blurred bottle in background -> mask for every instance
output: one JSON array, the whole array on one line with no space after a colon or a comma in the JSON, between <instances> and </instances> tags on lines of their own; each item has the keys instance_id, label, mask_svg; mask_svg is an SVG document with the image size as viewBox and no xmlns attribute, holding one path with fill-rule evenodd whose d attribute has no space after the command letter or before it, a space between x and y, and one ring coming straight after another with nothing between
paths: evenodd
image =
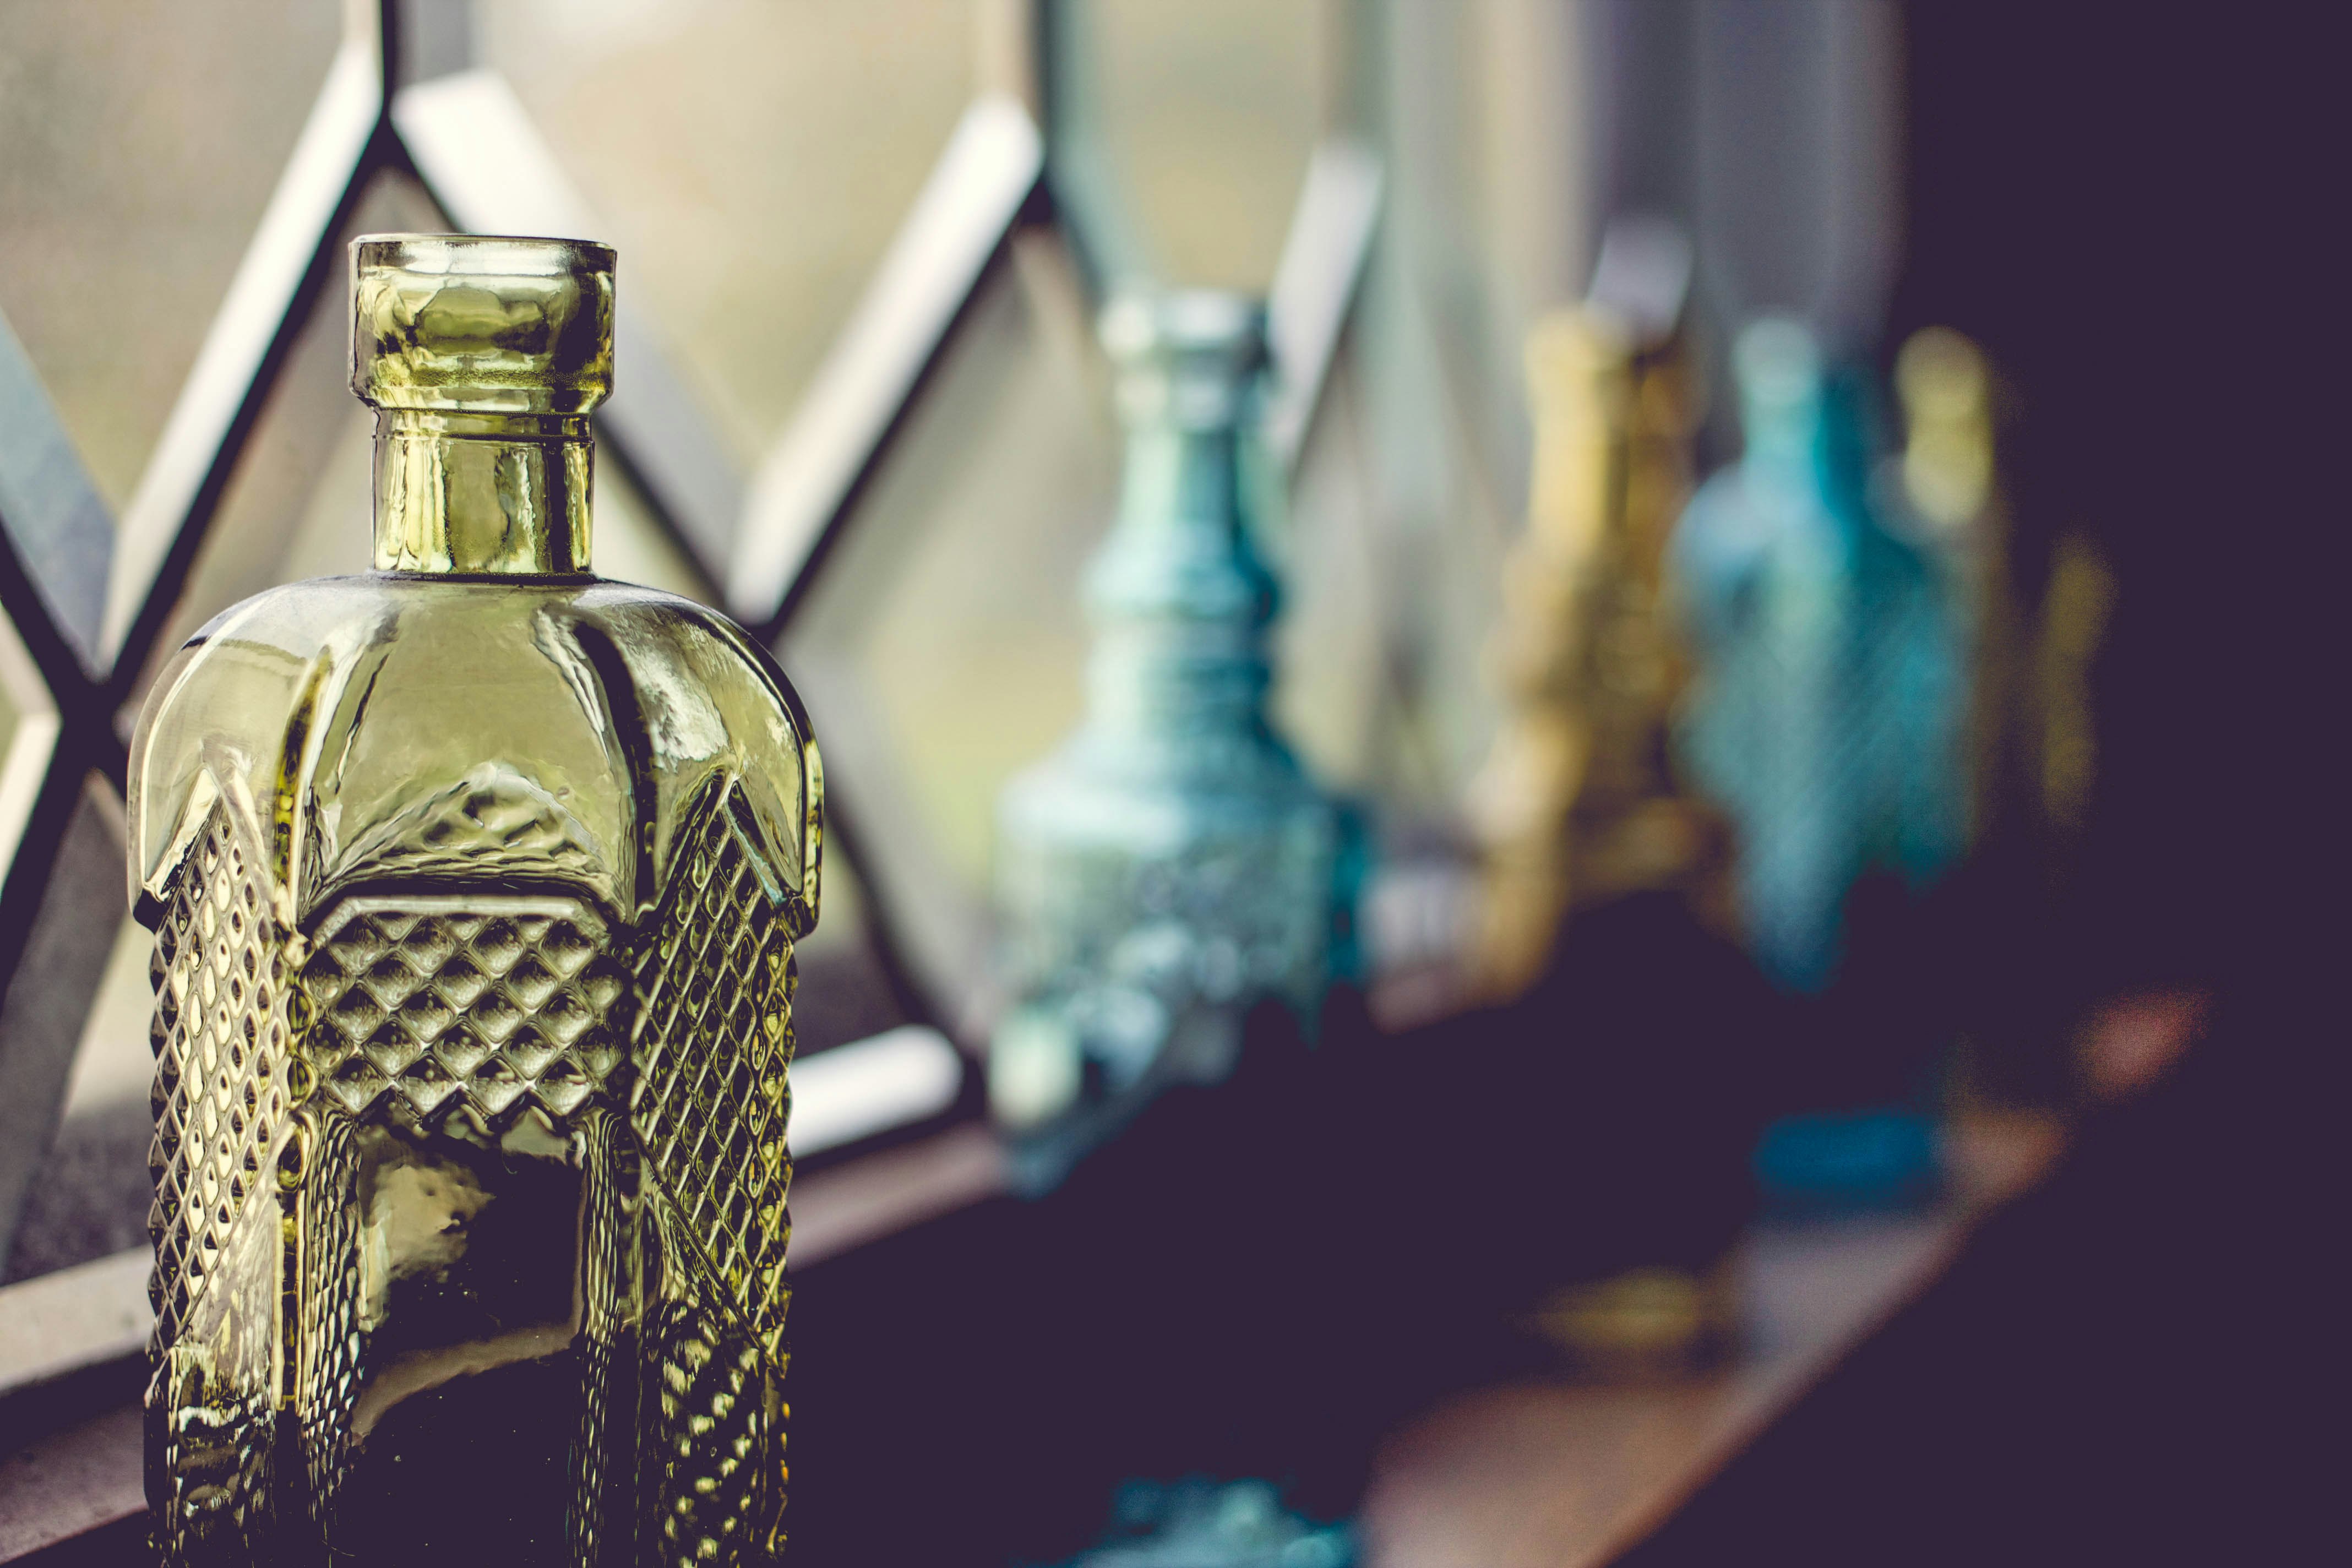
<instances>
[{"instance_id":1,"label":"blurred bottle in background","mask_svg":"<svg viewBox=\"0 0 2352 1568\"><path fill-rule=\"evenodd\" d=\"M1756 1130L1742 1062L1770 1004L1749 964L1715 932L1723 832L1717 812L1680 787L1669 752L1670 720L1688 664L1667 603L1665 541L1688 495L1699 392L1682 328L1692 257L1681 230L1654 218L1624 217L1606 230L1589 299L1537 324L1525 355L1535 440L1528 525L1504 570L1504 620L1492 652L1507 713L1470 804L1484 848L1484 900L1476 962L1486 993L1502 1004L1465 1025L1446 1059L1477 1084L1449 1125L1456 1161L1484 1174L1476 1203L1498 1217L1466 1275L1489 1274L1515 1326L1590 1371L1649 1374L1696 1363L1728 1344L1736 1328L1726 1251L1750 1206L1743 1163Z\"/></svg>"},{"instance_id":2,"label":"blurred bottle in background","mask_svg":"<svg viewBox=\"0 0 2352 1568\"><path fill-rule=\"evenodd\" d=\"M1905 420L1905 444L1881 492L1900 511L1906 534L1937 561L1953 591L1953 608L1959 617L1969 691L1965 749L1957 782L1968 794L1967 839L1973 844L2013 803L2007 799L2019 750L2021 627L2010 584L2007 506L1998 483L1993 377L1983 354L1970 340L1949 329L1930 327L1912 334L1896 358L1895 382Z\"/></svg>"},{"instance_id":3,"label":"blurred bottle in background","mask_svg":"<svg viewBox=\"0 0 2352 1568\"><path fill-rule=\"evenodd\" d=\"M1678 330L1690 272L1689 244L1670 224L1637 218L1615 222L1605 236L1590 299L1542 320L1529 335L1525 360L1535 434L1528 522L1504 571L1504 618L1490 655L1507 700L1507 719L1473 792L1472 816L1483 847L1484 899L1476 963L1486 993L1501 998L1524 994L1550 961L1565 917L1637 889L1694 889L1716 862L1720 836L1712 812L1677 787L1668 753L1668 720L1687 662L1664 602L1665 535L1688 495L1698 387Z\"/></svg>"},{"instance_id":4,"label":"blurred bottle in background","mask_svg":"<svg viewBox=\"0 0 2352 1568\"><path fill-rule=\"evenodd\" d=\"M992 1037L989 1099L999 1121L1018 1135L1041 1182L1171 1082L1216 1082L1232 1070L1250 1006L1272 998L1311 1024L1328 980L1339 817L1272 731L1265 708L1271 675L1265 632L1277 609L1278 585L1253 546L1241 468L1266 353L1262 307L1226 293L1131 294L1114 302L1101 319L1128 445L1118 515L1087 576L1086 600L1097 637L1087 671L1087 716L1062 750L1008 785L1000 804L996 877L1013 1005Z\"/></svg>"},{"instance_id":5,"label":"blurred bottle in background","mask_svg":"<svg viewBox=\"0 0 2352 1568\"><path fill-rule=\"evenodd\" d=\"M1769 1200L1786 1205L1915 1203L1937 1190L1935 1106L1943 1023L1905 994L1904 974L1923 960L1910 910L1964 850L1969 811L1969 598L1958 552L1924 547L1907 511L1874 491L1874 407L1860 371L1829 364L1811 332L1786 319L1764 319L1743 331L1733 354L1746 446L1740 459L1703 484L1677 527L1673 547L1700 667L1684 717L1684 751L1696 779L1738 825L1737 905L1748 948L1783 994L1830 1000L1798 1011L1789 1100L1815 1109L1775 1122L1758 1149L1758 1171Z\"/></svg>"}]
</instances>

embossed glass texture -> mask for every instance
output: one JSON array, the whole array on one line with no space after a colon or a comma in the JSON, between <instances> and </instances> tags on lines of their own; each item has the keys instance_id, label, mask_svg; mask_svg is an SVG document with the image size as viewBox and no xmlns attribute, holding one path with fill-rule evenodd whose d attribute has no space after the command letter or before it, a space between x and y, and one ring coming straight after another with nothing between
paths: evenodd
<instances>
[{"instance_id":1,"label":"embossed glass texture","mask_svg":"<svg viewBox=\"0 0 2352 1568\"><path fill-rule=\"evenodd\" d=\"M972 95L977 14L967 0L862 0L854 5L679 4L675 0L484 0L474 8L478 56L506 77L628 260L631 289L661 324L747 469L786 422L844 318L858 299Z\"/></svg>"},{"instance_id":2,"label":"embossed glass texture","mask_svg":"<svg viewBox=\"0 0 2352 1568\"><path fill-rule=\"evenodd\" d=\"M0 12L0 300L100 491L119 512L131 494L328 72L342 32L344 8L337 0L224 0L196 7L151 0L82 5L6 0Z\"/></svg>"},{"instance_id":3,"label":"embossed glass texture","mask_svg":"<svg viewBox=\"0 0 2352 1568\"><path fill-rule=\"evenodd\" d=\"M1321 122L1330 8L1321 0L1209 0L1175 6L1151 0L1090 0L1061 9L1075 32L1061 68L1079 72L1077 133L1097 142L1107 175L1136 222L1156 274L1186 284L1264 291L1274 276Z\"/></svg>"},{"instance_id":4,"label":"embossed glass texture","mask_svg":"<svg viewBox=\"0 0 2352 1568\"><path fill-rule=\"evenodd\" d=\"M568 243L400 237L355 247L355 384L379 409L374 571L264 592L210 621L163 670L133 742L129 804L132 894L153 932L155 1370L148 1396L148 1487L168 1563L490 1561L559 1563L768 1561L782 1542L788 1089L793 943L815 921L819 775L797 704L763 653L720 616L689 600L590 575L586 412L610 388L611 252Z\"/></svg>"}]
</instances>

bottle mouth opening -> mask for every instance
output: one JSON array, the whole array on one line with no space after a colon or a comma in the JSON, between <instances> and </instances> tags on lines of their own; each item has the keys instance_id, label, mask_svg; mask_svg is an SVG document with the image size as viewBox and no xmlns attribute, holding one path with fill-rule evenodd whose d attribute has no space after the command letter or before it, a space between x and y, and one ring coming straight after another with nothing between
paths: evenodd
<instances>
[{"instance_id":1,"label":"bottle mouth opening","mask_svg":"<svg viewBox=\"0 0 2352 1568\"><path fill-rule=\"evenodd\" d=\"M1115 360L1130 360L1158 353L1220 355L1253 362L1265 354L1266 318L1264 303L1249 296L1223 290L1134 289L1121 293L1104 309L1097 326L1101 343Z\"/></svg>"},{"instance_id":2,"label":"bottle mouth opening","mask_svg":"<svg viewBox=\"0 0 2352 1568\"><path fill-rule=\"evenodd\" d=\"M607 397L612 390L614 290L613 249L594 242L557 238L457 235L382 235L361 237L351 245L352 385L361 399L382 409L431 410L469 416L583 416Z\"/></svg>"},{"instance_id":3,"label":"bottle mouth opening","mask_svg":"<svg viewBox=\"0 0 2352 1568\"><path fill-rule=\"evenodd\" d=\"M551 237L460 234L393 233L361 236L351 244L355 269L391 269L440 277L585 278L599 275L609 277L616 268L616 253L611 247L596 241Z\"/></svg>"}]
</instances>

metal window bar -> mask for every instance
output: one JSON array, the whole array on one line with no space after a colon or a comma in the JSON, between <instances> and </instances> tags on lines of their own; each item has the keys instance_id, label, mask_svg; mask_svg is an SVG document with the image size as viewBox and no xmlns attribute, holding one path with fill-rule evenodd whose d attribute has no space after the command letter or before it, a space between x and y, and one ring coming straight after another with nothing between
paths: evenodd
<instances>
[{"instance_id":1,"label":"metal window bar","mask_svg":"<svg viewBox=\"0 0 2352 1568\"><path fill-rule=\"evenodd\" d=\"M387 151L383 145L384 62L393 57L381 22L375 28L352 26L134 492L116 527L100 647L110 706L121 706L162 628L309 307L337 268L336 238Z\"/></svg>"}]
</instances>

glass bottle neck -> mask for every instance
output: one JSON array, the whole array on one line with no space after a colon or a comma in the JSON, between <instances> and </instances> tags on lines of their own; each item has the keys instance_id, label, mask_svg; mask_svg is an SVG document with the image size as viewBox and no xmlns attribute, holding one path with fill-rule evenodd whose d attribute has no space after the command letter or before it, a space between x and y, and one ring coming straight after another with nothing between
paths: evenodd
<instances>
[{"instance_id":1,"label":"glass bottle neck","mask_svg":"<svg viewBox=\"0 0 2352 1568\"><path fill-rule=\"evenodd\" d=\"M1238 520L1240 504L1239 438L1234 427L1189 428L1173 426L1152 426L1128 432L1118 521L1125 526L1161 527L1192 525L1222 531Z\"/></svg>"},{"instance_id":2,"label":"glass bottle neck","mask_svg":"<svg viewBox=\"0 0 2352 1568\"><path fill-rule=\"evenodd\" d=\"M585 416L468 415L415 409L380 409L374 459L375 566L378 570L447 574L583 574L590 570L593 443Z\"/></svg>"},{"instance_id":3,"label":"glass bottle neck","mask_svg":"<svg viewBox=\"0 0 2352 1568\"><path fill-rule=\"evenodd\" d=\"M1234 426L1154 425L1130 430L1128 437L1120 500L1113 528L1088 571L1086 598L1092 618L1102 630L1134 622L1227 623L1254 633L1273 613L1272 582L1255 554L1244 523L1240 437Z\"/></svg>"},{"instance_id":4,"label":"glass bottle neck","mask_svg":"<svg viewBox=\"0 0 2352 1568\"><path fill-rule=\"evenodd\" d=\"M1768 401L1750 399L1743 410L1744 441L1743 468L1752 478L1791 489L1810 489L1819 487L1824 412L1821 399L1817 396Z\"/></svg>"},{"instance_id":5,"label":"glass bottle neck","mask_svg":"<svg viewBox=\"0 0 2352 1568\"><path fill-rule=\"evenodd\" d=\"M1088 666L1088 731L1125 764L1143 765L1170 746L1183 759L1179 772L1228 771L1261 748L1262 706L1270 679L1264 633L1274 609L1275 584L1253 550L1244 519L1239 433L1231 424L1195 427L1166 423L1129 430L1118 521L1089 569L1086 595L1097 635Z\"/></svg>"}]
</instances>

